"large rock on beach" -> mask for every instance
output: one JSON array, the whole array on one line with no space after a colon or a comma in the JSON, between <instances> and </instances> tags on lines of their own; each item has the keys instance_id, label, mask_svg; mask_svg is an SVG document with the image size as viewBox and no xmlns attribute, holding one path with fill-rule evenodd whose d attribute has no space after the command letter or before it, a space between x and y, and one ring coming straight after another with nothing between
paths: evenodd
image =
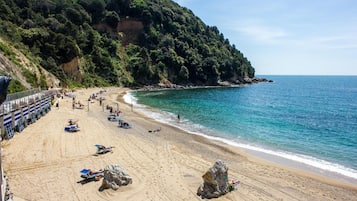
<instances>
[{"instance_id":1,"label":"large rock on beach","mask_svg":"<svg viewBox=\"0 0 357 201\"><path fill-rule=\"evenodd\" d=\"M100 188L98 189L101 191L111 188L111 189L115 190L119 189L120 186L124 186L132 183L132 179L124 170L120 165L116 164L112 165L108 165L104 170L104 175L102 184Z\"/></svg>"},{"instance_id":2,"label":"large rock on beach","mask_svg":"<svg viewBox=\"0 0 357 201\"><path fill-rule=\"evenodd\" d=\"M219 160L217 160L213 166L202 176L204 183L198 188L197 193L198 196L201 196L201 198L217 198L227 193L228 191L228 168L223 161Z\"/></svg>"}]
</instances>

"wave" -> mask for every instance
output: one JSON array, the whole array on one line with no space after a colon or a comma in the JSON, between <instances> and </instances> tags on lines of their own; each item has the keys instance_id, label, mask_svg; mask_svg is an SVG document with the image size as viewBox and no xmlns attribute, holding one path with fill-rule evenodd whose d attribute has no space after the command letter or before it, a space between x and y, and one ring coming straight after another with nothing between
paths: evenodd
<instances>
[{"instance_id":1,"label":"wave","mask_svg":"<svg viewBox=\"0 0 357 201\"><path fill-rule=\"evenodd\" d=\"M327 172L333 173L347 177L353 179L357 179L357 170L335 163L324 160L314 157L306 155L289 152L281 150L275 150L264 147L263 146L244 141L238 138L230 139L223 137L210 129L198 124L193 123L187 119L181 118L179 123L176 114L164 111L144 105L138 104L138 100L130 92L123 96L125 102L129 104L133 104L134 108L142 113L147 116L154 119L159 122L173 126L191 134L201 136L212 140L216 140L227 144L233 146L237 147L242 148L249 151L257 152L257 157L262 155L258 153L262 153L291 161L299 164L303 164L318 169L312 172L323 174Z\"/></svg>"}]
</instances>

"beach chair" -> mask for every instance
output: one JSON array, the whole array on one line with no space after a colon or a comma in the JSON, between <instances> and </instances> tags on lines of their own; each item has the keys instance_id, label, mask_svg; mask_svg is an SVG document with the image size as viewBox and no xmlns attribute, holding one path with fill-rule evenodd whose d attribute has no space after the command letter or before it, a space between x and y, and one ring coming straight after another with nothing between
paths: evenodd
<instances>
[{"instance_id":1,"label":"beach chair","mask_svg":"<svg viewBox=\"0 0 357 201\"><path fill-rule=\"evenodd\" d=\"M96 144L95 146L97 147L97 151L95 155L99 155L104 154L110 152L112 153L112 151L113 153L112 148L114 148L113 146L109 146L107 147L102 145Z\"/></svg>"},{"instance_id":2,"label":"beach chair","mask_svg":"<svg viewBox=\"0 0 357 201\"><path fill-rule=\"evenodd\" d=\"M99 181L104 175L104 171L105 170L101 169L97 171L93 171L90 169L83 169L79 172L81 173L81 177L87 180L92 180Z\"/></svg>"},{"instance_id":3,"label":"beach chair","mask_svg":"<svg viewBox=\"0 0 357 201\"><path fill-rule=\"evenodd\" d=\"M70 126L66 126L64 129L65 131L70 132L76 132L80 131L80 128L76 126L78 125L68 125Z\"/></svg>"},{"instance_id":4,"label":"beach chair","mask_svg":"<svg viewBox=\"0 0 357 201\"><path fill-rule=\"evenodd\" d=\"M129 123L124 121L125 120L119 120L119 124L118 122L119 127L127 129L132 127L130 125Z\"/></svg>"},{"instance_id":5,"label":"beach chair","mask_svg":"<svg viewBox=\"0 0 357 201\"><path fill-rule=\"evenodd\" d=\"M107 119L110 121L119 121L120 120L120 116L116 114L110 114L112 115L108 115Z\"/></svg>"}]
</instances>

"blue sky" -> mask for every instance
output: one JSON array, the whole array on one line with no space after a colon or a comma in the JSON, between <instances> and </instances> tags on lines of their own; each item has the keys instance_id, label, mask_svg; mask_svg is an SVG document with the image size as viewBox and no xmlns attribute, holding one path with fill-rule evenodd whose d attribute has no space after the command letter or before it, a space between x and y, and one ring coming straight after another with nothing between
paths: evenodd
<instances>
[{"instance_id":1,"label":"blue sky","mask_svg":"<svg viewBox=\"0 0 357 201\"><path fill-rule=\"evenodd\" d=\"M357 0L313 0L309 1L289 0L226 0L222 1L214 0L173 0L179 4L191 10L206 24L210 26L217 26L220 31L233 44L250 60L258 75L357 75Z\"/></svg>"}]
</instances>

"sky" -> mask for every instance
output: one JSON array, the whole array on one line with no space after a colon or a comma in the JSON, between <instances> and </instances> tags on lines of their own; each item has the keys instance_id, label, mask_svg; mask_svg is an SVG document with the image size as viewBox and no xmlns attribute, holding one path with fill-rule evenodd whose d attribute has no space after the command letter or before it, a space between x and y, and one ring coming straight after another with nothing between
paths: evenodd
<instances>
[{"instance_id":1,"label":"sky","mask_svg":"<svg viewBox=\"0 0 357 201\"><path fill-rule=\"evenodd\" d=\"M217 27L222 34L246 56L255 69L257 75L357 75L357 0L313 0L309 1L293 0L226 0L222 1L214 0L173 0L178 4L189 9L207 25Z\"/></svg>"}]
</instances>

